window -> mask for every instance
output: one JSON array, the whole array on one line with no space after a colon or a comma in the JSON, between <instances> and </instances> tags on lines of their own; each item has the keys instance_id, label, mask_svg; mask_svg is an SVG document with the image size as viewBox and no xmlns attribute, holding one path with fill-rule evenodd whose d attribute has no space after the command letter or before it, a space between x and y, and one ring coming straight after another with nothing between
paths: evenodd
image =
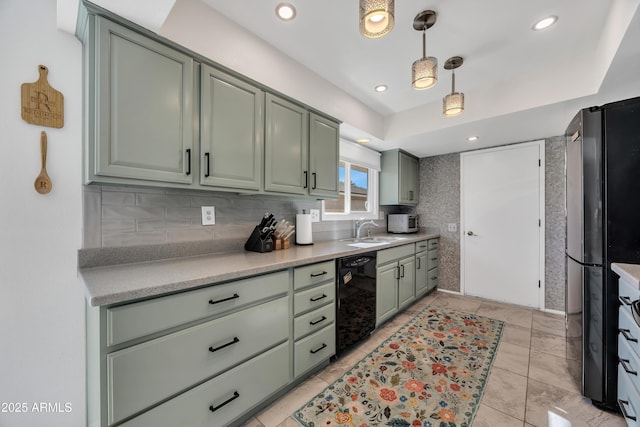
<instances>
[{"instance_id":1,"label":"window","mask_svg":"<svg viewBox=\"0 0 640 427\"><path fill-rule=\"evenodd\" d=\"M322 204L322 212L323 220L350 220L363 218L368 219L378 219L378 181L379 167L375 161L366 161L372 158L379 164L379 153L351 143L341 141L341 159L339 165L339 198L335 200L325 200ZM363 160L353 160L358 157Z\"/></svg>"}]
</instances>

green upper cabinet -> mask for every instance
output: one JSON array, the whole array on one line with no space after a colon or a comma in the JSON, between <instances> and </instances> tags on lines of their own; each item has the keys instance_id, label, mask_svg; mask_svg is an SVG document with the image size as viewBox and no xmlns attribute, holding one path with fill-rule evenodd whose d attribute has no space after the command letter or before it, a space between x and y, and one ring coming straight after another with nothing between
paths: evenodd
<instances>
[{"instance_id":1,"label":"green upper cabinet","mask_svg":"<svg viewBox=\"0 0 640 427\"><path fill-rule=\"evenodd\" d=\"M297 194L303 195L308 194L309 181L308 158L308 111L303 107L271 94L267 93L266 98L265 161L265 191L270 192Z\"/></svg>"},{"instance_id":2,"label":"green upper cabinet","mask_svg":"<svg viewBox=\"0 0 640 427\"><path fill-rule=\"evenodd\" d=\"M191 57L100 17L95 17L92 38L96 46L89 50L89 58L85 58L85 66L95 73L88 76L89 84L87 108L89 140L87 180L92 181L98 176L188 184L192 183L191 165L193 152L193 95L194 63Z\"/></svg>"},{"instance_id":3,"label":"green upper cabinet","mask_svg":"<svg viewBox=\"0 0 640 427\"><path fill-rule=\"evenodd\" d=\"M200 171L202 185L260 191L262 182L263 156L263 124L264 94L262 90L208 65L203 65L201 76L201 132L200 153L202 165Z\"/></svg>"},{"instance_id":4,"label":"green upper cabinet","mask_svg":"<svg viewBox=\"0 0 640 427\"><path fill-rule=\"evenodd\" d=\"M338 198L338 176L339 154L339 125L333 121L314 113L309 113L309 154L310 184L309 195L328 198Z\"/></svg>"},{"instance_id":5,"label":"green upper cabinet","mask_svg":"<svg viewBox=\"0 0 640 427\"><path fill-rule=\"evenodd\" d=\"M382 152L381 161L380 188L380 205L409 205L414 206L418 204L419 198L419 159L412 155L401 150L398 149Z\"/></svg>"}]
</instances>

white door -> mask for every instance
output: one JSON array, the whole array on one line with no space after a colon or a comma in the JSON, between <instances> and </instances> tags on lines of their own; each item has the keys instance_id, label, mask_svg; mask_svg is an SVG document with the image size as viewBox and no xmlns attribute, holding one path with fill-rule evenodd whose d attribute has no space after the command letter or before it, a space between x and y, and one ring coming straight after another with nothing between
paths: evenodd
<instances>
[{"instance_id":1,"label":"white door","mask_svg":"<svg viewBox=\"0 0 640 427\"><path fill-rule=\"evenodd\" d=\"M544 227L542 223L544 216L544 141L532 142L461 154L461 293L509 303L543 309L544 305Z\"/></svg>"}]
</instances>

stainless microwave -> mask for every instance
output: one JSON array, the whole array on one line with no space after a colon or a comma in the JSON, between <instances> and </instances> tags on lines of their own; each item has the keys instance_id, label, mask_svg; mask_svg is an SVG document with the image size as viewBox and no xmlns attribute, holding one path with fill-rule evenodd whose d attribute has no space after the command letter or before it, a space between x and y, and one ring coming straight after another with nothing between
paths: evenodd
<instances>
[{"instance_id":1,"label":"stainless microwave","mask_svg":"<svg viewBox=\"0 0 640 427\"><path fill-rule=\"evenodd\" d=\"M387 214L387 231L390 233L413 233L418 232L419 227L418 222L418 214Z\"/></svg>"}]
</instances>

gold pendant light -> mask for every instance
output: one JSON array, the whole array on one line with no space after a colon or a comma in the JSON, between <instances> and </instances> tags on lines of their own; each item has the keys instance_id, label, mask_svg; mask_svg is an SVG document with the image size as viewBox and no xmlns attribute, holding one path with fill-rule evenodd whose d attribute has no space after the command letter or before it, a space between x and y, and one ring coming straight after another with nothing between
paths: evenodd
<instances>
[{"instance_id":1,"label":"gold pendant light","mask_svg":"<svg viewBox=\"0 0 640 427\"><path fill-rule=\"evenodd\" d=\"M436 12L431 10L427 10L419 13L414 19L413 26L414 30L422 31L422 57L412 64L412 88L418 90L422 90L430 88L437 83L437 77L438 61L436 57L426 57L426 30L435 24L437 16Z\"/></svg>"},{"instance_id":2,"label":"gold pendant light","mask_svg":"<svg viewBox=\"0 0 640 427\"><path fill-rule=\"evenodd\" d=\"M394 0L359 0L359 28L362 35L368 38L378 38L383 36L390 32L394 26Z\"/></svg>"},{"instance_id":3,"label":"gold pendant light","mask_svg":"<svg viewBox=\"0 0 640 427\"><path fill-rule=\"evenodd\" d=\"M452 70L452 89L450 94L446 95L443 99L443 113L447 118L461 114L464 110L464 94L460 92L455 92L455 69L461 66L463 62L463 58L459 56L455 56L448 59L445 63L444 68L448 70Z\"/></svg>"}]
</instances>

